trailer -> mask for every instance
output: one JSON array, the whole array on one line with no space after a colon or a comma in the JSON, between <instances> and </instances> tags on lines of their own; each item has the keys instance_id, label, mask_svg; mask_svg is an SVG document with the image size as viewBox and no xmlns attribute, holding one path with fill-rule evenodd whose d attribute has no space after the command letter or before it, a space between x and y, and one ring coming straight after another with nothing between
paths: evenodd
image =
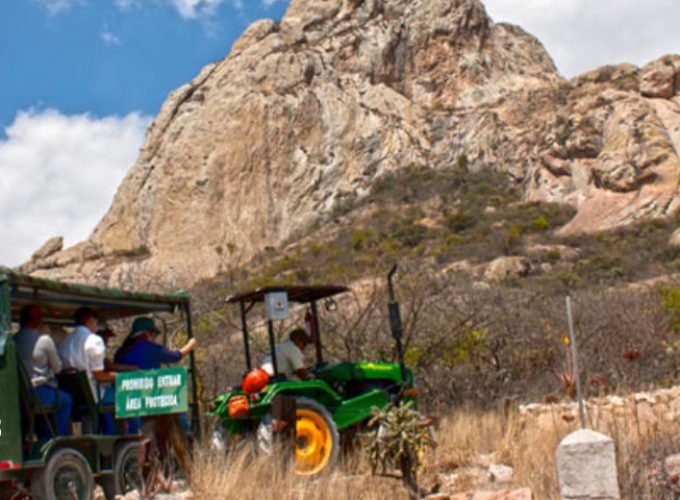
<instances>
[{"instance_id":1,"label":"trailer","mask_svg":"<svg viewBox=\"0 0 680 500\"><path fill-rule=\"evenodd\" d=\"M143 315L170 316L173 320L183 322L182 331L189 337L193 337L189 295L182 291L166 295L134 292L35 278L0 266L0 498L24 498L28 496L43 500L87 500L91 498L95 483L101 485L108 500L141 486L140 459L140 436L125 434L109 436L100 434L96 426L92 432L69 436L58 436L54 425L56 407L40 404L17 356L13 335L17 328L20 312L25 306L36 305L41 308L45 325L71 328L75 310L83 306L91 307L100 321L114 321ZM191 352L185 379L189 388L187 405L194 433L199 434L199 423L195 360ZM86 396L91 394L85 383L85 394L73 395L74 399L85 400L85 412L95 416L96 421L101 413L116 412L115 407L107 407ZM51 438L39 440L35 424L40 420L52 429ZM129 372L144 376L144 372Z\"/></svg>"}]
</instances>

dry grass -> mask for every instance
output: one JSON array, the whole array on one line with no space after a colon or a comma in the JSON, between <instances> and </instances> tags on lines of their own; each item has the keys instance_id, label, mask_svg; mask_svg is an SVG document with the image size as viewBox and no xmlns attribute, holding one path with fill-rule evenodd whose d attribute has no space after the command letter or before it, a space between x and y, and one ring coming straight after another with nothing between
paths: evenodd
<instances>
[{"instance_id":1,"label":"dry grass","mask_svg":"<svg viewBox=\"0 0 680 500\"><path fill-rule=\"evenodd\" d=\"M433 476L485 465L491 455L495 463L510 465L514 468L513 484L517 487L530 487L537 499L559 499L555 454L559 442L568 434L578 429L578 421L566 422L557 411L549 423L544 422L539 426L530 426L522 422L517 414L505 416L498 412L479 412L467 410L456 413L443 421L437 434L439 446L428 468L429 475ZM665 457L680 452L680 436L675 422L662 420L650 425L642 417L636 405L632 403L617 409L616 417L606 410L591 413L588 427L610 436L614 440L617 452L617 466L622 498L674 499L668 478L664 477L662 464ZM462 480L460 489L467 489Z\"/></svg>"},{"instance_id":2,"label":"dry grass","mask_svg":"<svg viewBox=\"0 0 680 500\"><path fill-rule=\"evenodd\" d=\"M208 498L218 500L256 500L275 497L279 500L325 500L329 498L340 500L400 500L408 497L400 482L390 478L370 477L362 463L345 463L335 473L314 479L296 477L290 466L282 465L281 461L274 460L266 456L255 456L247 452L236 452L227 458L202 449L196 453L192 478L192 490L197 498ZM354 474L350 471L358 469L358 473Z\"/></svg>"},{"instance_id":3,"label":"dry grass","mask_svg":"<svg viewBox=\"0 0 680 500\"><path fill-rule=\"evenodd\" d=\"M527 425L516 413L484 412L467 409L459 411L442 420L436 433L437 447L430 455L420 476L421 487L429 491L442 487L449 494L443 478L456 474L455 492L477 489L494 489L494 484L481 484L474 472L488 466L490 462L514 467L513 487L530 487L535 498L543 500L559 499L554 450L565 436L578 428L578 421L566 422L556 410L552 419L544 419L540 425ZM201 451L196 454L192 489L199 498L249 500L270 497L274 491L281 500L319 500L329 498L341 500L371 500L408 498L406 492L399 479L372 477L364 459L359 455L346 459L334 474L313 480L298 478L278 461L245 453L238 453L228 458ZM642 420L634 404L617 410L617 417L603 411L590 413L589 424L593 429L611 436L616 444L619 480L622 498L674 499L667 479L663 477L661 463L666 456L680 451L680 437L675 423L665 421L651 425Z\"/></svg>"}]
</instances>

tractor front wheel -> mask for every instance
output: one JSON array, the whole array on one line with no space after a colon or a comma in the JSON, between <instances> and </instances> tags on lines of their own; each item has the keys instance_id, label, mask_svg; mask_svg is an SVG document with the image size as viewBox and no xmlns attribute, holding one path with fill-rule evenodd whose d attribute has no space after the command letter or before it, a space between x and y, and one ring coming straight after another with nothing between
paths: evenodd
<instances>
[{"instance_id":1,"label":"tractor front wheel","mask_svg":"<svg viewBox=\"0 0 680 500\"><path fill-rule=\"evenodd\" d=\"M340 450L340 437L336 425L327 409L319 403L311 399L305 398L296 398L296 431L295 454L295 470L298 475L309 476L315 475L333 468L338 459Z\"/></svg>"}]
</instances>

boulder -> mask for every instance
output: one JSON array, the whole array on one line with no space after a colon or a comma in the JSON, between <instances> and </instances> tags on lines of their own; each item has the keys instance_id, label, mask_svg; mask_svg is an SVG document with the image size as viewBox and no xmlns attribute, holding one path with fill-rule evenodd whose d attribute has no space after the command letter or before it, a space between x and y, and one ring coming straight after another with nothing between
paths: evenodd
<instances>
[{"instance_id":1,"label":"boulder","mask_svg":"<svg viewBox=\"0 0 680 500\"><path fill-rule=\"evenodd\" d=\"M641 71L640 86L640 92L645 97L669 99L675 94L676 73L680 73L680 58L664 57L647 64Z\"/></svg>"},{"instance_id":2,"label":"boulder","mask_svg":"<svg viewBox=\"0 0 680 500\"><path fill-rule=\"evenodd\" d=\"M671 247L675 248L679 248L680 246L680 228L677 228L672 234L669 239L668 243Z\"/></svg>"},{"instance_id":3,"label":"boulder","mask_svg":"<svg viewBox=\"0 0 680 500\"><path fill-rule=\"evenodd\" d=\"M31 260L35 261L37 260L44 259L60 251L63 249L64 240L62 236L57 236L49 239L37 250L31 255Z\"/></svg>"},{"instance_id":4,"label":"boulder","mask_svg":"<svg viewBox=\"0 0 680 500\"><path fill-rule=\"evenodd\" d=\"M519 256L508 256L504 257L500 257L492 261L487 267L484 273L484 280L488 282L499 282L509 278L527 276L531 270L531 263L527 258Z\"/></svg>"}]
</instances>

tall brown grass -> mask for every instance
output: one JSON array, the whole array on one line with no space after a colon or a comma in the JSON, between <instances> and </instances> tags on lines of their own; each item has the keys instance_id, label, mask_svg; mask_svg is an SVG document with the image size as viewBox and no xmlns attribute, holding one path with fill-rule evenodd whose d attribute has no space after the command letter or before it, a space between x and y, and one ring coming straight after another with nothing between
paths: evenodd
<instances>
[{"instance_id":1,"label":"tall brown grass","mask_svg":"<svg viewBox=\"0 0 680 500\"><path fill-rule=\"evenodd\" d=\"M578 429L578 420L565 421L556 406L553 419L543 420L539 426L531 424L516 412L477 411L473 409L459 410L441 420L435 434L437 446L426 459L424 470L419 474L420 484L426 491L436 491L441 487L446 494L477 489L490 490L497 486L472 475L466 478L465 470L480 470L492 463L509 465L515 470L511 487L529 487L537 500L559 499L555 454L558 444L567 434ZM397 477L372 477L361 450L346 458L333 473L314 479L297 478L291 468L270 457L244 452L235 453L228 457L200 449L195 455L192 489L198 498L245 500L267 498L274 494L281 500L318 500L330 498L341 500L380 500L408 498L407 492ZM634 403L629 402L614 415L602 409L588 413L588 427L608 435L614 440L617 452L617 466L622 498L639 499L675 499L670 479L664 476L662 462L665 457L680 451L680 434L674 421L658 421L652 425L642 419ZM445 479L456 475L453 490L448 490Z\"/></svg>"},{"instance_id":2,"label":"tall brown grass","mask_svg":"<svg viewBox=\"0 0 680 500\"><path fill-rule=\"evenodd\" d=\"M351 457L334 472L311 479L296 476L291 464L266 455L255 455L247 451L238 451L226 456L204 449L196 451L192 476L192 490L196 498L223 500L260 500L264 498L277 498L277 500L324 500L328 499L347 500L399 500L409 498L400 482L392 479L371 476L360 457Z\"/></svg>"}]
</instances>

